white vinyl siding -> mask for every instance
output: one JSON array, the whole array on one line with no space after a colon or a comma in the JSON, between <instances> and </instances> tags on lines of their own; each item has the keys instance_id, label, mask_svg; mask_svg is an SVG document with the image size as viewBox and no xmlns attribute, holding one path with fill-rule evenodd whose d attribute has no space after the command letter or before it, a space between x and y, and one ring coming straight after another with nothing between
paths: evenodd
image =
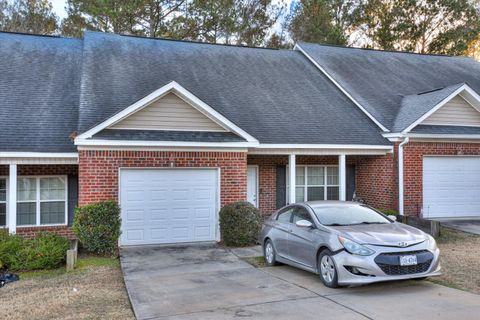
<instances>
[{"instance_id":1,"label":"white vinyl siding","mask_svg":"<svg viewBox=\"0 0 480 320\"><path fill-rule=\"evenodd\" d=\"M136 112L110 127L112 129L133 129L156 130L202 131L226 132L226 130L205 115L173 93L169 93L150 105Z\"/></svg>"},{"instance_id":2,"label":"white vinyl siding","mask_svg":"<svg viewBox=\"0 0 480 320\"><path fill-rule=\"evenodd\" d=\"M464 99L460 96L456 96L451 100L431 115L420 124L425 125L444 125L467 126L480 126L480 112L473 107Z\"/></svg>"}]
</instances>

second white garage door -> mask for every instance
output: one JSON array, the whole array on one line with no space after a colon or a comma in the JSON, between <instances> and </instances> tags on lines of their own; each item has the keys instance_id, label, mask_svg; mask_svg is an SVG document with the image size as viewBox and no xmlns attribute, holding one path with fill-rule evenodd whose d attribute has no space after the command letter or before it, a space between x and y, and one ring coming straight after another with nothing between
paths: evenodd
<instances>
[{"instance_id":1,"label":"second white garage door","mask_svg":"<svg viewBox=\"0 0 480 320\"><path fill-rule=\"evenodd\" d=\"M121 245L157 244L204 241L211 241L216 239L217 220L218 181L216 169L120 169L120 200L122 216L122 226Z\"/></svg>"},{"instance_id":2,"label":"second white garage door","mask_svg":"<svg viewBox=\"0 0 480 320\"><path fill-rule=\"evenodd\" d=\"M480 217L480 157L424 157L423 162L423 216L427 218L451 218Z\"/></svg>"}]
</instances>

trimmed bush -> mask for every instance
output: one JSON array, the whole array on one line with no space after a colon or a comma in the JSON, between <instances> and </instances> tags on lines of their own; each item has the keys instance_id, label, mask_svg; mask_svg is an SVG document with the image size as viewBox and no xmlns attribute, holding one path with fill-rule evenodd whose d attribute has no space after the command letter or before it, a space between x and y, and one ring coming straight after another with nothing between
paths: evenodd
<instances>
[{"instance_id":1,"label":"trimmed bush","mask_svg":"<svg viewBox=\"0 0 480 320\"><path fill-rule=\"evenodd\" d=\"M220 227L223 243L227 246L244 246L253 245L256 243L262 224L262 217L260 211L248 202L237 202L235 203L226 205L221 209L219 214L220 218Z\"/></svg>"},{"instance_id":2,"label":"trimmed bush","mask_svg":"<svg viewBox=\"0 0 480 320\"><path fill-rule=\"evenodd\" d=\"M379 208L381 209L376 209L379 211L384 214L388 216L389 215L397 216L398 214L398 212L396 210L384 208Z\"/></svg>"},{"instance_id":3,"label":"trimmed bush","mask_svg":"<svg viewBox=\"0 0 480 320\"><path fill-rule=\"evenodd\" d=\"M27 270L50 269L58 267L64 263L66 258L66 252L70 246L69 240L67 238L54 234L46 232L39 232L34 239L29 239L23 238L17 235L10 235L4 231L0 233L0 268L3 268L15 271L18 270Z\"/></svg>"},{"instance_id":4,"label":"trimmed bush","mask_svg":"<svg viewBox=\"0 0 480 320\"><path fill-rule=\"evenodd\" d=\"M75 208L75 213L74 222L72 228L83 247L90 252L104 254L112 254L116 252L119 237L121 233L120 228L121 224L120 209L116 202L112 201L104 201Z\"/></svg>"}]
</instances>

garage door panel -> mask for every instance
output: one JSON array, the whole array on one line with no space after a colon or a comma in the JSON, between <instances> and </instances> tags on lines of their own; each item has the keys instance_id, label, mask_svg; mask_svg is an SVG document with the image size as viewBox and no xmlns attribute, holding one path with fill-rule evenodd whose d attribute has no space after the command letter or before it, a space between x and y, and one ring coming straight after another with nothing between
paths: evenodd
<instances>
[{"instance_id":1,"label":"garage door panel","mask_svg":"<svg viewBox=\"0 0 480 320\"><path fill-rule=\"evenodd\" d=\"M423 161L423 216L431 218L448 218L480 216L480 157L460 157L425 157Z\"/></svg>"},{"instance_id":2,"label":"garage door panel","mask_svg":"<svg viewBox=\"0 0 480 320\"><path fill-rule=\"evenodd\" d=\"M122 230L121 245L127 245L203 241L215 240L217 221L217 196L218 192L217 173L215 169L190 169L184 170L173 169L149 170L137 169L133 170L123 169L121 173L120 191L122 215ZM143 212L143 216L139 213Z\"/></svg>"}]
</instances>

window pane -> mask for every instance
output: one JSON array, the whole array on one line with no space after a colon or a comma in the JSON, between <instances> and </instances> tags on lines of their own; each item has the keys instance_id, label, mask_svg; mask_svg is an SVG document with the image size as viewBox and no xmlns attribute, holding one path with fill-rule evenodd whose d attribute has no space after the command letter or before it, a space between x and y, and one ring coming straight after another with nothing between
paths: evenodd
<instances>
[{"instance_id":1,"label":"window pane","mask_svg":"<svg viewBox=\"0 0 480 320\"><path fill-rule=\"evenodd\" d=\"M327 184L330 185L338 185L339 183L338 171L338 167L328 167L327 170L328 175L327 176Z\"/></svg>"},{"instance_id":2,"label":"window pane","mask_svg":"<svg viewBox=\"0 0 480 320\"><path fill-rule=\"evenodd\" d=\"M308 185L324 185L324 168L322 167L309 167L307 168L308 176Z\"/></svg>"},{"instance_id":3,"label":"window pane","mask_svg":"<svg viewBox=\"0 0 480 320\"><path fill-rule=\"evenodd\" d=\"M34 178L19 178L17 181L17 200L20 201L32 201L36 200L36 179Z\"/></svg>"},{"instance_id":4,"label":"window pane","mask_svg":"<svg viewBox=\"0 0 480 320\"><path fill-rule=\"evenodd\" d=\"M309 213L303 208L297 208L294 213L293 219L293 223L295 223L300 220L306 220L312 223L313 223L313 221Z\"/></svg>"},{"instance_id":5,"label":"window pane","mask_svg":"<svg viewBox=\"0 0 480 320\"><path fill-rule=\"evenodd\" d=\"M293 208L288 208L288 209L278 214L277 219L279 222L283 222L290 223L292 212L293 214Z\"/></svg>"},{"instance_id":6,"label":"window pane","mask_svg":"<svg viewBox=\"0 0 480 320\"><path fill-rule=\"evenodd\" d=\"M58 202L42 202L40 205L40 224L65 224L65 201L60 201Z\"/></svg>"},{"instance_id":7,"label":"window pane","mask_svg":"<svg viewBox=\"0 0 480 320\"><path fill-rule=\"evenodd\" d=\"M6 224L6 204L4 203L0 203L0 226L5 226Z\"/></svg>"},{"instance_id":8,"label":"window pane","mask_svg":"<svg viewBox=\"0 0 480 320\"><path fill-rule=\"evenodd\" d=\"M296 187L296 202L304 202L305 200L304 189L305 191L304 187Z\"/></svg>"},{"instance_id":9,"label":"window pane","mask_svg":"<svg viewBox=\"0 0 480 320\"><path fill-rule=\"evenodd\" d=\"M36 203L34 202L29 202L27 203L17 203L17 225L35 225L36 223Z\"/></svg>"},{"instance_id":10,"label":"window pane","mask_svg":"<svg viewBox=\"0 0 480 320\"><path fill-rule=\"evenodd\" d=\"M308 187L308 197L307 201L324 200L324 187Z\"/></svg>"},{"instance_id":11,"label":"window pane","mask_svg":"<svg viewBox=\"0 0 480 320\"><path fill-rule=\"evenodd\" d=\"M327 199L330 200L339 200L339 187L327 187Z\"/></svg>"},{"instance_id":12,"label":"window pane","mask_svg":"<svg viewBox=\"0 0 480 320\"><path fill-rule=\"evenodd\" d=\"M305 183L305 171L304 173L305 168L303 167L296 167L296 185L304 185Z\"/></svg>"},{"instance_id":13,"label":"window pane","mask_svg":"<svg viewBox=\"0 0 480 320\"><path fill-rule=\"evenodd\" d=\"M6 201L6 179L0 179L0 201Z\"/></svg>"},{"instance_id":14,"label":"window pane","mask_svg":"<svg viewBox=\"0 0 480 320\"><path fill-rule=\"evenodd\" d=\"M65 179L60 177L55 177L51 178L40 178L40 196L41 200L61 200L65 199Z\"/></svg>"}]
</instances>

